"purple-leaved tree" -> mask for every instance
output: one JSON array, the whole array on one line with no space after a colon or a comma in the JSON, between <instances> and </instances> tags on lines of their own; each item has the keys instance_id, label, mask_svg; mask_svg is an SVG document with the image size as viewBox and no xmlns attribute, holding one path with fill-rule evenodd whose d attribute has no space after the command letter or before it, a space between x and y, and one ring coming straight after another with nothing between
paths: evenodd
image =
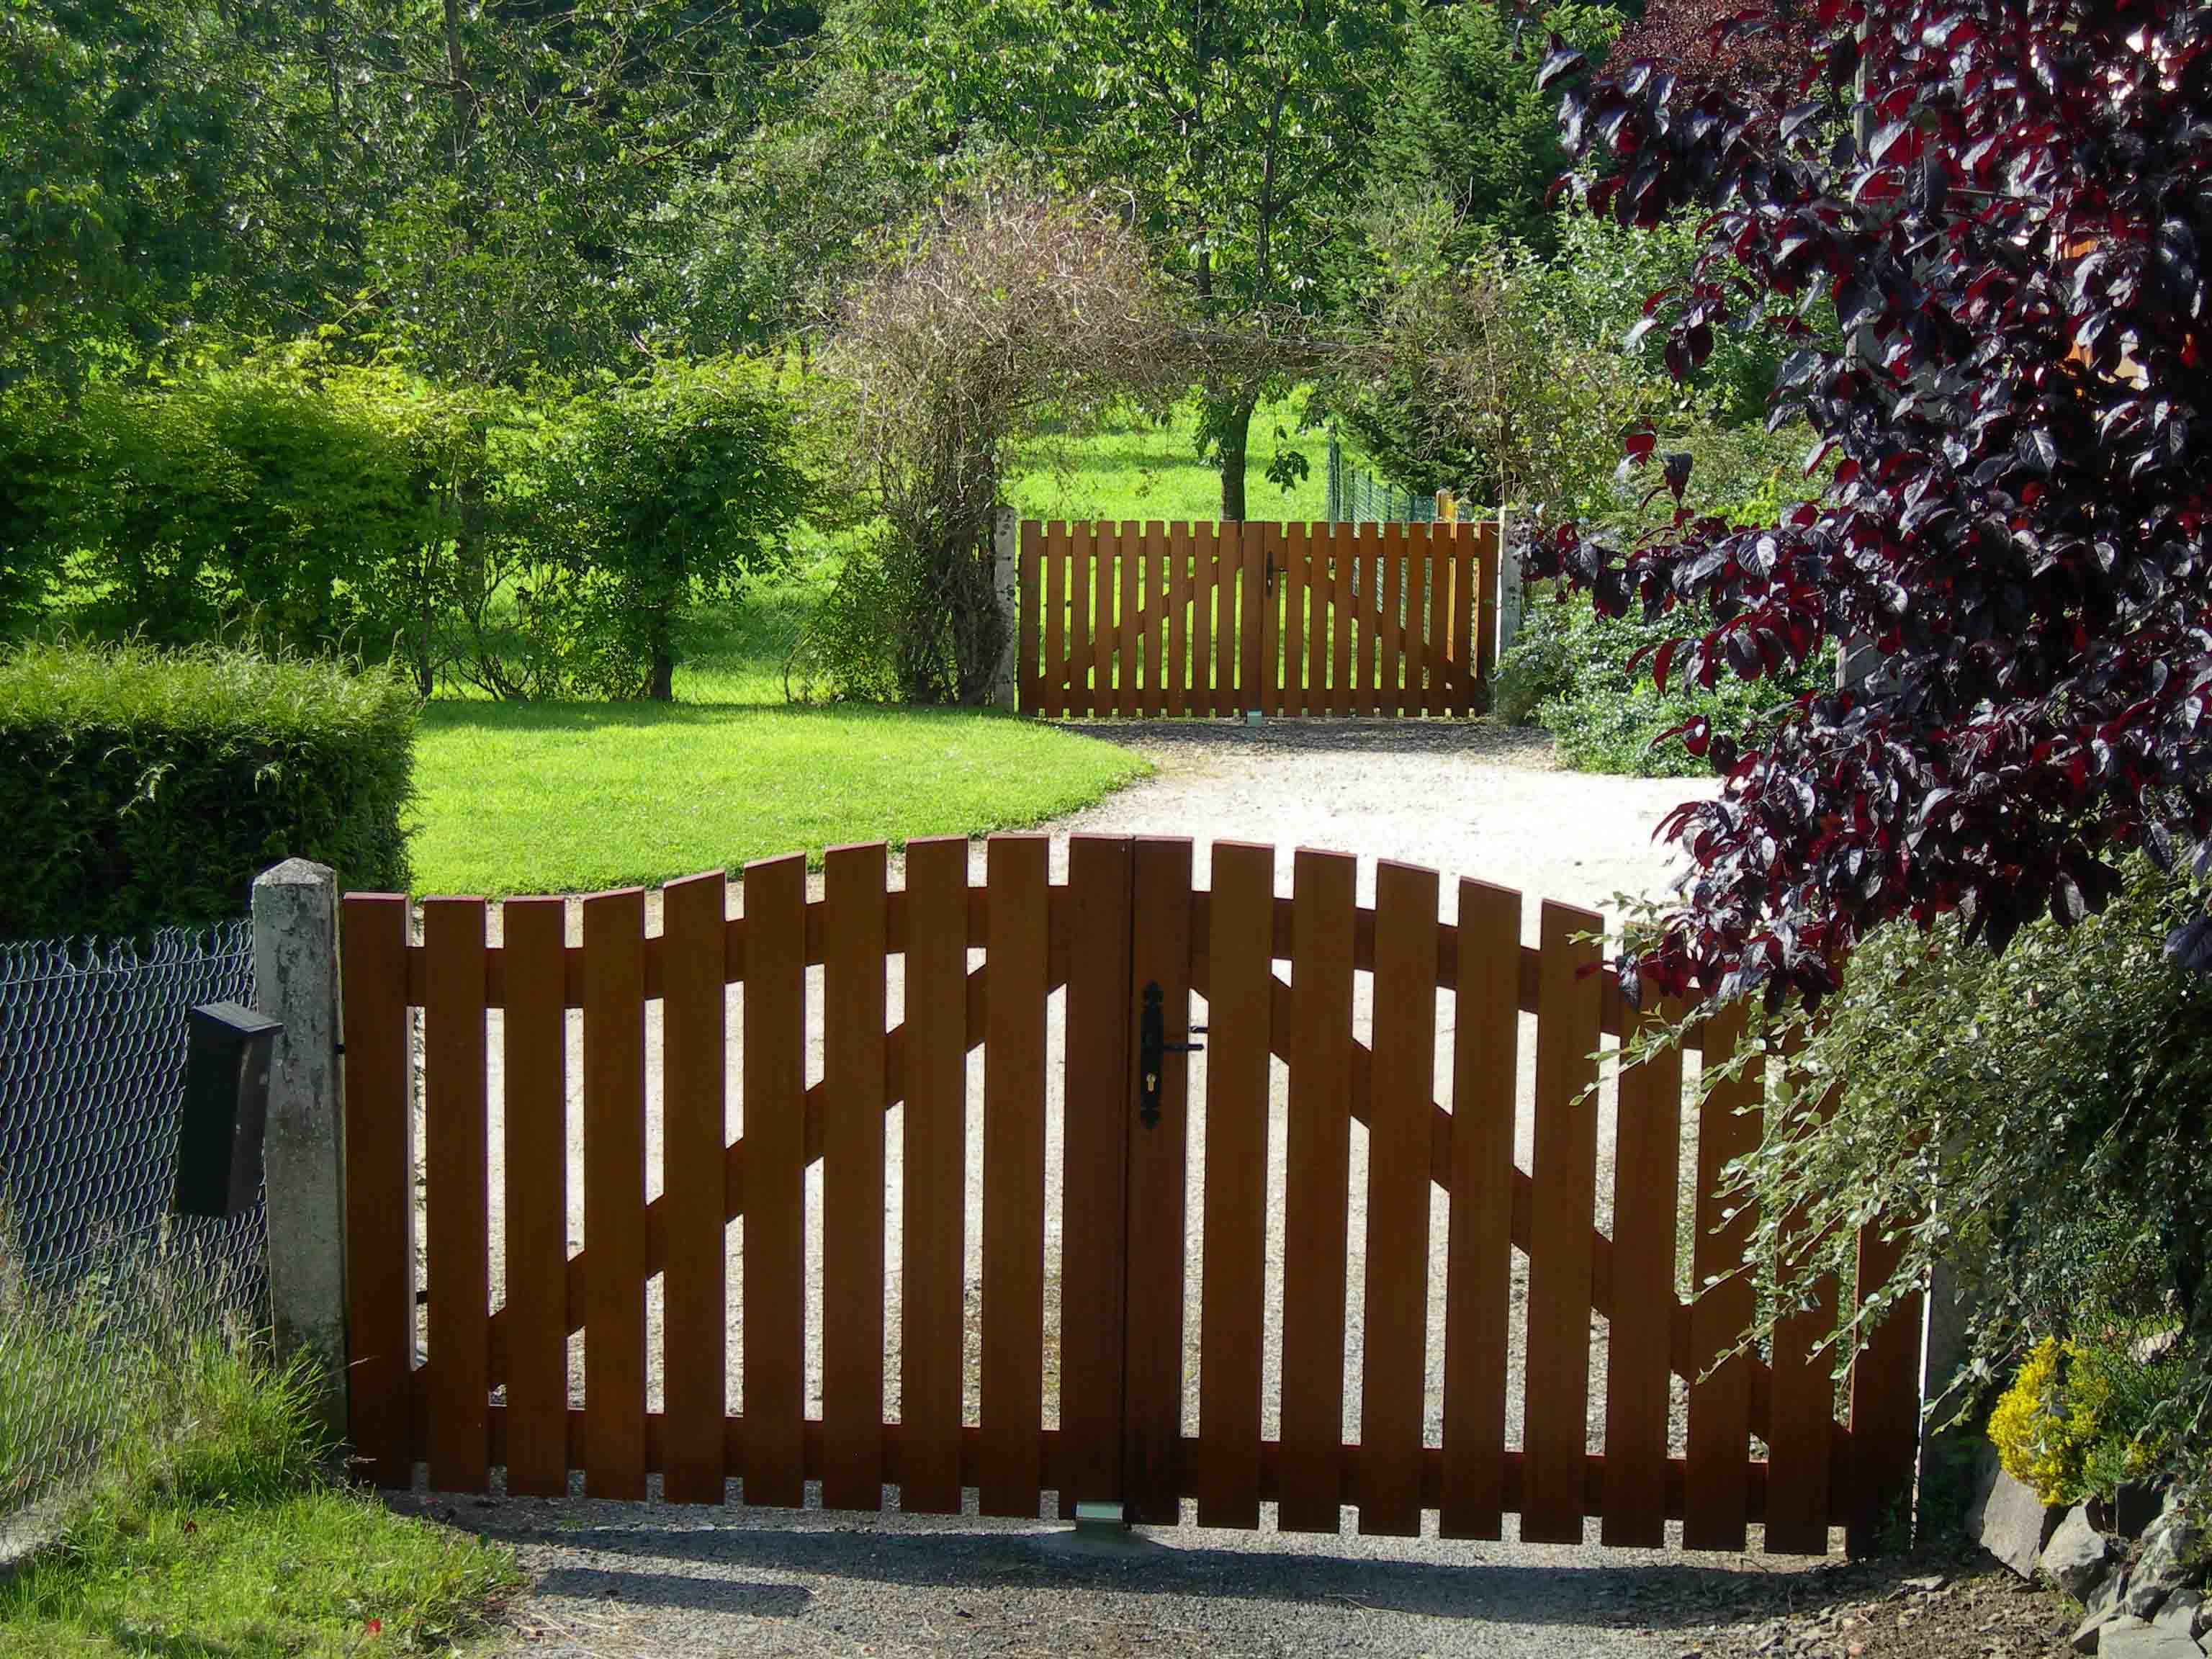
<instances>
[{"instance_id":1,"label":"purple-leaved tree","mask_svg":"<svg viewBox=\"0 0 2212 1659\"><path fill-rule=\"evenodd\" d=\"M1816 435L1807 470L1833 456L1832 483L1773 525L1735 526L1682 507L1688 458L1659 454L1651 432L1632 434L1626 466L1654 465L1678 505L1669 528L1623 548L1567 523L1545 532L1529 553L1532 574L1560 576L1610 614L1705 604L1712 624L1666 642L1645 660L1656 684L1771 674L1840 641L1875 666L1857 685L1799 700L1771 726L1721 733L1696 720L1674 733L1723 778L1718 798L1681 805L1664 824L1692 863L1680 902L1626 971L1667 993L1825 993L1854 940L1885 921L1954 912L1996 950L2039 914L2068 925L2104 903L2131 848L2164 866L2212 864L2212 452L2206 258L2212 256L2212 7L2179 0L1820 0L1796 106L1774 110L1646 61L1611 61L1600 78L1555 40L1543 76L1569 83L1561 120L1590 210L1646 227L1686 205L1706 209L1707 249L1690 283L1646 305L1678 375L1704 360L1716 333L1779 295L1793 348L1777 374L1773 423L1803 416ZM2212 921L2197 920L2170 942L2192 966L2212 967ZM1804 319L1832 300L1844 347Z\"/></svg>"}]
</instances>

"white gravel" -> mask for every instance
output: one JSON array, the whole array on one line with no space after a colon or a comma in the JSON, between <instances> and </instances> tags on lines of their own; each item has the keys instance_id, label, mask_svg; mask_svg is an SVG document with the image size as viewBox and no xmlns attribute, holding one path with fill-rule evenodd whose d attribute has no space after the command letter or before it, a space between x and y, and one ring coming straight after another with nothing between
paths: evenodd
<instances>
[{"instance_id":1,"label":"white gravel","mask_svg":"<svg viewBox=\"0 0 2212 1659\"><path fill-rule=\"evenodd\" d=\"M1338 1539L1173 1528L1125 1550L1070 1553L1063 1534L997 1522L734 1510L514 1500L459 1517L520 1542L539 1585L519 1613L525 1640L558 1653L1127 1652L1207 1647L1227 1652L1681 1653L1664 1630L1714 1622L1713 1606L1684 1587L1732 1595L1722 1558L1359 1539L1351 1516ZM1455 723L1311 723L1262 727L1163 723L1093 728L1149 755L1158 774L1052 829L1054 878L1064 876L1067 833L1172 834L1194 839L1200 886L1215 839L1276 844L1279 889L1287 893L1295 846L1355 852L1363 902L1371 901L1375 860L1386 857L1437 869L1449 917L1455 877L1473 875L1524 893L1524 938L1534 944L1541 896L1609 911L1617 893L1658 895L1669 876L1668 852L1650 840L1657 819L1698 785L1589 776L1554 769L1542 736ZM1184 1432L1196 1433L1204 1079L1202 1055L1193 1060ZM1346 1436L1357 1438L1364 1212L1364 1131L1354 1126L1347 1316ZM900 1112L888 1116L886 1410L897 1412ZM1449 1201L1433 1196L1428 1440L1440 1439L1443 1252ZM1285 1070L1274 1066L1267 1304L1280 1308ZM980 1112L970 1110L969 1220L969 1421L975 1420L975 1322L980 1304ZM1048 1188L1059 1183L1059 998L1054 998L1049 1059ZM819 1410L820 1252L810 1240L809 1389ZM1518 1157L1526 1168L1530 1149L1534 1021L1523 1019ZM1048 1344L1057 1346L1058 1203L1047 1201ZM1600 1220L1609 1213L1613 1128L1610 1099L1600 1105ZM580 1243L580 1129L571 1098L571 1241ZM1270 1314L1264 1429L1275 1433L1279 1334ZM1449 1101L1451 999L1441 996L1437 1098ZM1603 1322L1593 1320L1592 1449L1602 1414ZM648 1182L659 1190L657 1084L649 1100ZM732 1132L739 1133L737 991L732 991ZM659 1404L660 1343L657 1292L651 1312L652 1401ZM735 1334L742 1225L731 1231L732 1332ZM818 970L814 971L811 1078L820 1076ZM1510 1376L1509 1438L1517 1443L1521 1377ZM1055 1420L1056 1354L1048 1352L1046 1422ZM901 963L890 966L890 1019L901 1018ZM732 1410L740 1398L742 1353L729 1352ZM657 1016L648 1022L648 1076L658 1073ZM980 1055L971 1057L971 1101L980 1098ZM810 1206L818 1214L819 1165L810 1174ZM1762 1579L1784 1564L1748 1557ZM1516 1337L1523 1266L1516 1256ZM580 1339L572 1347L581 1397Z\"/></svg>"}]
</instances>

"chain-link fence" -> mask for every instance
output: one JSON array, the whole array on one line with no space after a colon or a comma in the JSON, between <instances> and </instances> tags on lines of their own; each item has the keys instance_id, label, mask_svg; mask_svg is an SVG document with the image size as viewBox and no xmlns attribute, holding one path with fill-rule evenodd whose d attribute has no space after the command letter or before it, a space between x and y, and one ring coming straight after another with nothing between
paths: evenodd
<instances>
[{"instance_id":1,"label":"chain-link fence","mask_svg":"<svg viewBox=\"0 0 2212 1659\"><path fill-rule=\"evenodd\" d=\"M1327 452L1327 514L1330 523L1434 523L1439 516L1437 499L1396 485L1346 461L1334 428L1331 428Z\"/></svg>"},{"instance_id":2,"label":"chain-link fence","mask_svg":"<svg viewBox=\"0 0 2212 1659\"><path fill-rule=\"evenodd\" d=\"M148 948L51 941L0 946L0 1516L94 1467L125 1437L158 1429L199 1346L260 1328L267 1321L265 1222L261 1204L228 1221L171 1216L190 1007L211 1001L253 1002L251 926L242 921L204 931L164 930Z\"/></svg>"}]
</instances>

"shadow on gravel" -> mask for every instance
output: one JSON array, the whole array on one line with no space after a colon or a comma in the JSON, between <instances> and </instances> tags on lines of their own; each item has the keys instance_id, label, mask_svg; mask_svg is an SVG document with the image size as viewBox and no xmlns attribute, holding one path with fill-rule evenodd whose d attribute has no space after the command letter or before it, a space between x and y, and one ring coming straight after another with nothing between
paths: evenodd
<instances>
[{"instance_id":1,"label":"shadow on gravel","mask_svg":"<svg viewBox=\"0 0 2212 1659\"><path fill-rule=\"evenodd\" d=\"M1686 1628L1803 1603L1820 1573L1735 1569L1680 1562L1546 1565L1503 1562L1427 1562L1316 1553L1307 1540L1280 1540L1281 1547L1218 1548L1139 1537L1094 1545L1059 1530L1021 1533L952 1529L912 1532L743 1526L531 1528L489 1522L482 1529L512 1544L550 1546L596 1565L557 1566L540 1576L538 1593L768 1614L796 1612L809 1600L806 1589L725 1577L753 1570L895 1586L983 1590L1018 1588L1266 1601L1288 1607L1319 1605L1431 1618L1587 1627Z\"/></svg>"}]
</instances>

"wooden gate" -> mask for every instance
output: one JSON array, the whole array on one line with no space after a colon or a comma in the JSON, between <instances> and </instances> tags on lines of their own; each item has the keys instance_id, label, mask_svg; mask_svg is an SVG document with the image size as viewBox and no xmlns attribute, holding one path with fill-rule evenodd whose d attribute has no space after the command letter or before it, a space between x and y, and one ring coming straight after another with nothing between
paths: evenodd
<instances>
[{"instance_id":1,"label":"wooden gate","mask_svg":"<svg viewBox=\"0 0 2212 1659\"><path fill-rule=\"evenodd\" d=\"M1496 524L1369 525L1025 521L1020 526L1016 689L1020 710L1044 716L1322 715L1464 715L1474 712L1493 663L1498 562Z\"/></svg>"},{"instance_id":2,"label":"wooden gate","mask_svg":"<svg viewBox=\"0 0 2212 1659\"><path fill-rule=\"evenodd\" d=\"M1838 1287L1822 1283L1767 1352L1735 1352L1754 1291L1732 1268L1753 1220L1722 1173L1759 1132L1764 1070L1750 1067L1700 1113L1674 1052L1598 1080L1596 1053L1632 1018L1592 941L1599 916L1547 902L1529 948L1517 894L1461 880L1445 920L1434 872L1384 862L1363 906L1351 856L1298 851L1285 897L1272 848L1219 842L1199 890L1188 841L1074 836L1057 881L1045 838L998 836L974 875L964 841L914 842L895 889L883 846L832 849L817 895L799 856L747 866L737 916L719 872L666 886L653 933L643 890L506 901L493 943L483 901L353 894L343 907L352 1437L377 1481L480 1492L501 1465L509 1492L641 1498L656 1472L672 1498L775 1504L878 1509L892 1484L902 1509L1037 1516L1042 1500L1120 1502L1131 1520L1237 1527L1334 1532L1350 1504L1364 1532L1413 1534L1433 1508L1446 1534L1576 1542L1593 1516L1604 1542L1705 1548L1826 1551L1834 1525L1866 1541L1910 1483L1917 1425L1917 1309L1893 1311L1839 1386L1813 1344L1832 1321ZM1740 1010L1707 1016L1688 1052L1711 1065L1742 1040ZM1893 1252L1874 1229L1860 1239L1863 1281L1884 1279ZM1516 1114L1534 1158L1516 1164ZM1516 1081L1533 1050L1533 1099Z\"/></svg>"}]
</instances>

